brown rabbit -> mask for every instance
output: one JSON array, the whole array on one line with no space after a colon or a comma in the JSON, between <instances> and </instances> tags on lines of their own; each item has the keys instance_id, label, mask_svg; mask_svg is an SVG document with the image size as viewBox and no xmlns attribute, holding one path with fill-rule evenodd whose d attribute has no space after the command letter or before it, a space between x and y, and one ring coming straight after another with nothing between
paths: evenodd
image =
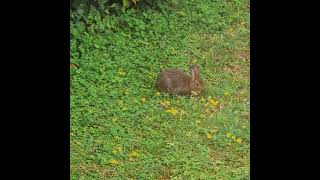
<instances>
[{"instance_id":1,"label":"brown rabbit","mask_svg":"<svg viewBox=\"0 0 320 180\"><path fill-rule=\"evenodd\" d=\"M175 69L165 70L159 73L159 74L156 81L156 88L161 91L165 91L173 95L191 95L193 91L199 93L197 94L202 94L204 91L204 86L200 76L200 72L198 67L195 65L191 65L190 68L191 73L191 77L187 75L185 75L182 71Z\"/></svg>"}]
</instances>

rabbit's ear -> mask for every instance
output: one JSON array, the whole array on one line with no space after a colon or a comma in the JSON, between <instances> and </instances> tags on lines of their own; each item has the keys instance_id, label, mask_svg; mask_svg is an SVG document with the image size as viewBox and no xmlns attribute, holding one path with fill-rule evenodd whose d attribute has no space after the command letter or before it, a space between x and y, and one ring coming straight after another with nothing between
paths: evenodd
<instances>
[{"instance_id":1,"label":"rabbit's ear","mask_svg":"<svg viewBox=\"0 0 320 180\"><path fill-rule=\"evenodd\" d=\"M199 79L200 77L199 71L197 67L195 66L191 66L191 71L192 81L195 81L195 79Z\"/></svg>"},{"instance_id":2,"label":"rabbit's ear","mask_svg":"<svg viewBox=\"0 0 320 180\"><path fill-rule=\"evenodd\" d=\"M191 69L192 82L193 81L195 80L195 75L196 77L194 69Z\"/></svg>"}]
</instances>

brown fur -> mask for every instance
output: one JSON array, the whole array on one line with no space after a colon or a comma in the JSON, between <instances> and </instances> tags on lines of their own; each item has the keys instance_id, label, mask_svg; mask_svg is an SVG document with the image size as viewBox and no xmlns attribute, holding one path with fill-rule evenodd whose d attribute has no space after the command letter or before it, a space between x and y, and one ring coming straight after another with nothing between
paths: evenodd
<instances>
[{"instance_id":1,"label":"brown fur","mask_svg":"<svg viewBox=\"0 0 320 180\"><path fill-rule=\"evenodd\" d=\"M175 69L165 70L159 73L158 77L156 81L156 88L161 91L165 91L173 95L191 95L192 90L201 94L204 92L204 89L202 81L200 75L199 69L197 66L193 65L194 66L190 66L191 76L185 75L182 71Z\"/></svg>"}]
</instances>

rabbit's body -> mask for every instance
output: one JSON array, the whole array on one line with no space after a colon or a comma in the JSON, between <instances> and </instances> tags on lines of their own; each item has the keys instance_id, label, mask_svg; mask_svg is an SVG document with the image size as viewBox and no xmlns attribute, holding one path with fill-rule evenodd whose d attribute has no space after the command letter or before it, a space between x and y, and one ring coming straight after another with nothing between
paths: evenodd
<instances>
[{"instance_id":1,"label":"rabbit's body","mask_svg":"<svg viewBox=\"0 0 320 180\"><path fill-rule=\"evenodd\" d=\"M156 88L161 91L165 91L173 95L191 95L193 90L194 91L199 93L199 94L203 93L204 90L201 78L200 77L199 69L195 66L190 66L191 72L191 76L185 75L182 71L175 69L166 70L159 73L156 83Z\"/></svg>"}]
</instances>

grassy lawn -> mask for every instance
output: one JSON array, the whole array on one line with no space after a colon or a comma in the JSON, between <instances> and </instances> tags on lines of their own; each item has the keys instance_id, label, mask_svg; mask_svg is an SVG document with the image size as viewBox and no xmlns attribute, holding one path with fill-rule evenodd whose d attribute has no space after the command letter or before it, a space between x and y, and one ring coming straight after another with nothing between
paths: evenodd
<instances>
[{"instance_id":1,"label":"grassy lawn","mask_svg":"<svg viewBox=\"0 0 320 180\"><path fill-rule=\"evenodd\" d=\"M188 1L178 0L172 0L163 3L158 8L130 9L123 13L101 17L97 11L92 11L85 18L87 29L82 21L71 20L71 62L79 67L71 67L71 151L71 179L239 179L249 179L250 151L250 121L249 66L250 62L249 51L250 24L249 0L192 0ZM201 68L202 77L207 83L207 93L201 97L172 97L165 93L158 93L154 87L155 80L161 68L178 68L189 74L189 63L197 63ZM71 12L73 20L79 18L81 13Z\"/></svg>"}]
</instances>

